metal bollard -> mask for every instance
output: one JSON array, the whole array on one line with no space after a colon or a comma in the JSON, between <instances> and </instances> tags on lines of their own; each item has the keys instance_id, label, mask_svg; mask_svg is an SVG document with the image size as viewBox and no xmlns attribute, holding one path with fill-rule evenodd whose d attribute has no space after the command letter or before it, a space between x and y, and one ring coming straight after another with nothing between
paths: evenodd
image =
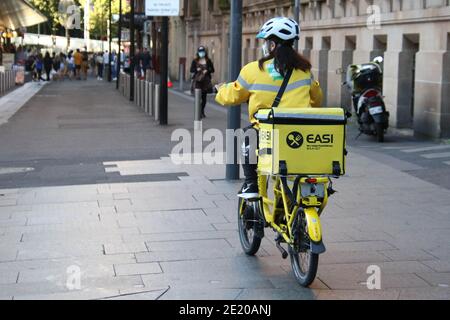
<instances>
[{"instance_id":1,"label":"metal bollard","mask_svg":"<svg viewBox=\"0 0 450 320\"><path fill-rule=\"evenodd\" d=\"M131 97L131 78L132 77L128 76L128 94L127 98L130 99Z\"/></svg>"},{"instance_id":2,"label":"metal bollard","mask_svg":"<svg viewBox=\"0 0 450 320\"><path fill-rule=\"evenodd\" d=\"M142 109L145 109L145 80L141 80L141 105L140 105Z\"/></svg>"},{"instance_id":3,"label":"metal bollard","mask_svg":"<svg viewBox=\"0 0 450 320\"><path fill-rule=\"evenodd\" d=\"M144 93L142 89L143 88L142 83L144 81L140 80L139 81L139 89L140 93L139 102L139 107L143 108L142 107L143 105L143 101Z\"/></svg>"},{"instance_id":4,"label":"metal bollard","mask_svg":"<svg viewBox=\"0 0 450 320\"><path fill-rule=\"evenodd\" d=\"M142 107L142 99L143 95L141 94L143 94L142 89L142 80L139 80L138 84L139 86L139 107Z\"/></svg>"},{"instance_id":5,"label":"metal bollard","mask_svg":"<svg viewBox=\"0 0 450 320\"><path fill-rule=\"evenodd\" d=\"M141 104L141 88L140 84L141 80L139 79L137 79L137 95L136 99L137 105L139 108Z\"/></svg>"},{"instance_id":6,"label":"metal bollard","mask_svg":"<svg viewBox=\"0 0 450 320\"><path fill-rule=\"evenodd\" d=\"M139 108L141 105L142 92L141 91L141 81L139 78L137 82L138 88L138 97L137 104Z\"/></svg>"},{"instance_id":7,"label":"metal bollard","mask_svg":"<svg viewBox=\"0 0 450 320\"><path fill-rule=\"evenodd\" d=\"M134 101L135 105L137 105L138 97L137 93L138 93L137 79L135 77L134 82Z\"/></svg>"},{"instance_id":8,"label":"metal bollard","mask_svg":"<svg viewBox=\"0 0 450 320\"><path fill-rule=\"evenodd\" d=\"M184 90L184 65L182 64L180 64L179 71L179 89L182 93Z\"/></svg>"},{"instance_id":9,"label":"metal bollard","mask_svg":"<svg viewBox=\"0 0 450 320\"><path fill-rule=\"evenodd\" d=\"M135 93L134 98L134 102L137 107L138 104L139 96L139 92L138 79L135 79L134 90Z\"/></svg>"},{"instance_id":10,"label":"metal bollard","mask_svg":"<svg viewBox=\"0 0 450 320\"><path fill-rule=\"evenodd\" d=\"M137 99L138 101L137 96L137 79L135 76L134 81L134 92L133 99L136 106L137 103Z\"/></svg>"},{"instance_id":11,"label":"metal bollard","mask_svg":"<svg viewBox=\"0 0 450 320\"><path fill-rule=\"evenodd\" d=\"M149 82L148 87L149 85L149 95L147 111L150 116L153 116L154 112L154 86L153 82Z\"/></svg>"},{"instance_id":12,"label":"metal bollard","mask_svg":"<svg viewBox=\"0 0 450 320\"><path fill-rule=\"evenodd\" d=\"M146 94L146 98L145 103L144 110L148 115L149 113L149 108L150 102L149 104L150 94L150 82L148 81L145 82Z\"/></svg>"},{"instance_id":13,"label":"metal bollard","mask_svg":"<svg viewBox=\"0 0 450 320\"><path fill-rule=\"evenodd\" d=\"M142 108L144 112L146 112L146 108L148 96L148 92L147 87L148 89L147 82L145 79L143 82L143 89L144 95L143 93L144 98L143 100L143 104Z\"/></svg>"},{"instance_id":14,"label":"metal bollard","mask_svg":"<svg viewBox=\"0 0 450 320\"><path fill-rule=\"evenodd\" d=\"M131 88L130 90L131 87L130 82L130 77L131 76L127 75L127 88L126 95L127 99L130 99L131 91L130 93Z\"/></svg>"},{"instance_id":15,"label":"metal bollard","mask_svg":"<svg viewBox=\"0 0 450 320\"><path fill-rule=\"evenodd\" d=\"M123 94L125 97L126 93L126 84L127 86L126 81L126 74L123 74L122 79L124 80L122 80L123 82L122 83L123 87L122 88Z\"/></svg>"},{"instance_id":16,"label":"metal bollard","mask_svg":"<svg viewBox=\"0 0 450 320\"><path fill-rule=\"evenodd\" d=\"M0 94L1 96L4 92L4 73L2 72L0 72Z\"/></svg>"},{"instance_id":17,"label":"metal bollard","mask_svg":"<svg viewBox=\"0 0 450 320\"><path fill-rule=\"evenodd\" d=\"M201 124L201 98L202 90L200 89L195 89L195 97L194 116L194 129L196 130L200 130Z\"/></svg>"},{"instance_id":18,"label":"metal bollard","mask_svg":"<svg viewBox=\"0 0 450 320\"><path fill-rule=\"evenodd\" d=\"M9 91L12 87L12 79L13 71L9 71L8 74L8 89Z\"/></svg>"},{"instance_id":19,"label":"metal bollard","mask_svg":"<svg viewBox=\"0 0 450 320\"><path fill-rule=\"evenodd\" d=\"M151 71L151 82L155 83L155 71L153 68Z\"/></svg>"},{"instance_id":20,"label":"metal bollard","mask_svg":"<svg viewBox=\"0 0 450 320\"><path fill-rule=\"evenodd\" d=\"M138 86L137 90L138 96L136 97L137 99L136 98L137 102L137 106L140 107L141 99L140 81L142 80L138 79L137 82L137 88Z\"/></svg>"},{"instance_id":21,"label":"metal bollard","mask_svg":"<svg viewBox=\"0 0 450 320\"><path fill-rule=\"evenodd\" d=\"M155 121L159 121L160 102L160 86L159 84L155 84L154 95L154 111Z\"/></svg>"},{"instance_id":22,"label":"metal bollard","mask_svg":"<svg viewBox=\"0 0 450 320\"><path fill-rule=\"evenodd\" d=\"M126 83L126 78L125 74L122 74L122 78L121 82L122 88L122 95L125 95Z\"/></svg>"}]
</instances>

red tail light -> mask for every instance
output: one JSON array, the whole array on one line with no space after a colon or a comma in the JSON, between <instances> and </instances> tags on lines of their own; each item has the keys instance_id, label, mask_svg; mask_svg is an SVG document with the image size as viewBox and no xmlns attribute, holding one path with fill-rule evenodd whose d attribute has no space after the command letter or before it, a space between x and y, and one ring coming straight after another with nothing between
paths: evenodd
<instances>
[{"instance_id":1,"label":"red tail light","mask_svg":"<svg viewBox=\"0 0 450 320\"><path fill-rule=\"evenodd\" d=\"M374 90L370 90L364 93L364 97L369 98L377 96L379 93L378 91Z\"/></svg>"},{"instance_id":2,"label":"red tail light","mask_svg":"<svg viewBox=\"0 0 450 320\"><path fill-rule=\"evenodd\" d=\"M317 183L317 179L315 178L309 178L305 180L306 182L312 184L316 184Z\"/></svg>"}]
</instances>

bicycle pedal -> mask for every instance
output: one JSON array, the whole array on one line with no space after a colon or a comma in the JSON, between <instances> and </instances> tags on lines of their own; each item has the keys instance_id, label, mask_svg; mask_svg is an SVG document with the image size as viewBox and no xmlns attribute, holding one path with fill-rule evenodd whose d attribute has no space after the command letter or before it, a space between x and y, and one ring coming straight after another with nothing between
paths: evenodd
<instances>
[{"instance_id":1,"label":"bicycle pedal","mask_svg":"<svg viewBox=\"0 0 450 320\"><path fill-rule=\"evenodd\" d=\"M287 259L288 255L288 252L281 246L280 242L276 242L276 246L279 251L281 252L282 256L283 259Z\"/></svg>"}]
</instances>

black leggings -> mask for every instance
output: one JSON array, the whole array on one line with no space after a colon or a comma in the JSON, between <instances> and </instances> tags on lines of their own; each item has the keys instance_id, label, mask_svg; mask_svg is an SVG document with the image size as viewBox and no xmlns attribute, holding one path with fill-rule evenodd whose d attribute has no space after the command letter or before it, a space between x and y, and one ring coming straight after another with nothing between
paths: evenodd
<instances>
[{"instance_id":1,"label":"black leggings","mask_svg":"<svg viewBox=\"0 0 450 320\"><path fill-rule=\"evenodd\" d=\"M48 81L50 81L50 75L51 69L45 69L47 82Z\"/></svg>"},{"instance_id":2,"label":"black leggings","mask_svg":"<svg viewBox=\"0 0 450 320\"><path fill-rule=\"evenodd\" d=\"M201 102L201 110L203 116L205 113L205 109L207 101L207 91L202 91Z\"/></svg>"},{"instance_id":3,"label":"black leggings","mask_svg":"<svg viewBox=\"0 0 450 320\"><path fill-rule=\"evenodd\" d=\"M259 132L254 126L250 126L243 129L245 133L244 140L242 144L241 154L242 162L242 166L244 173L246 182L253 182L257 180L257 160L256 151L258 147L259 143Z\"/></svg>"},{"instance_id":4,"label":"black leggings","mask_svg":"<svg viewBox=\"0 0 450 320\"><path fill-rule=\"evenodd\" d=\"M42 68L40 71L39 69L35 72L37 72L37 80L41 80L45 81L42 77Z\"/></svg>"}]
</instances>

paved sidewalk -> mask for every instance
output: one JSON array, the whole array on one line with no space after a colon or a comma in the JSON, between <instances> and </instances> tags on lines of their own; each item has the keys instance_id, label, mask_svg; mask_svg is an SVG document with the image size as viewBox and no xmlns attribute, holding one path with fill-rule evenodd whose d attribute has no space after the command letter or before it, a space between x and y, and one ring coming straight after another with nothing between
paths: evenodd
<instances>
[{"instance_id":1,"label":"paved sidewalk","mask_svg":"<svg viewBox=\"0 0 450 320\"><path fill-rule=\"evenodd\" d=\"M169 126L162 128L122 97L107 83L91 81L48 85L33 98L6 124L0 127L0 167L33 167L33 172L0 175L0 236L0 299L356 299L450 299L450 191L410 175L405 170L410 164L401 160L381 162L373 159L364 148L350 147L347 176L334 182L338 193L332 198L323 218L326 252L320 259L318 277L310 289L301 288L295 283L288 260L282 260L273 242L274 235L269 230L257 257L247 257L241 251L236 228L237 202L235 194L240 184L224 181L224 167L220 165L174 165L169 156L175 142L170 142L170 133L177 128L192 130L192 101L170 93ZM224 130L226 122L223 111L208 109L204 127ZM382 290L368 290L365 284L368 278L367 266L380 266ZM77 271L81 272L80 288L76 287Z\"/></svg>"},{"instance_id":2,"label":"paved sidewalk","mask_svg":"<svg viewBox=\"0 0 450 320\"><path fill-rule=\"evenodd\" d=\"M27 82L22 87L16 88L10 92L0 98L0 125L4 124L32 97L38 92L42 89L46 82Z\"/></svg>"}]
</instances>

